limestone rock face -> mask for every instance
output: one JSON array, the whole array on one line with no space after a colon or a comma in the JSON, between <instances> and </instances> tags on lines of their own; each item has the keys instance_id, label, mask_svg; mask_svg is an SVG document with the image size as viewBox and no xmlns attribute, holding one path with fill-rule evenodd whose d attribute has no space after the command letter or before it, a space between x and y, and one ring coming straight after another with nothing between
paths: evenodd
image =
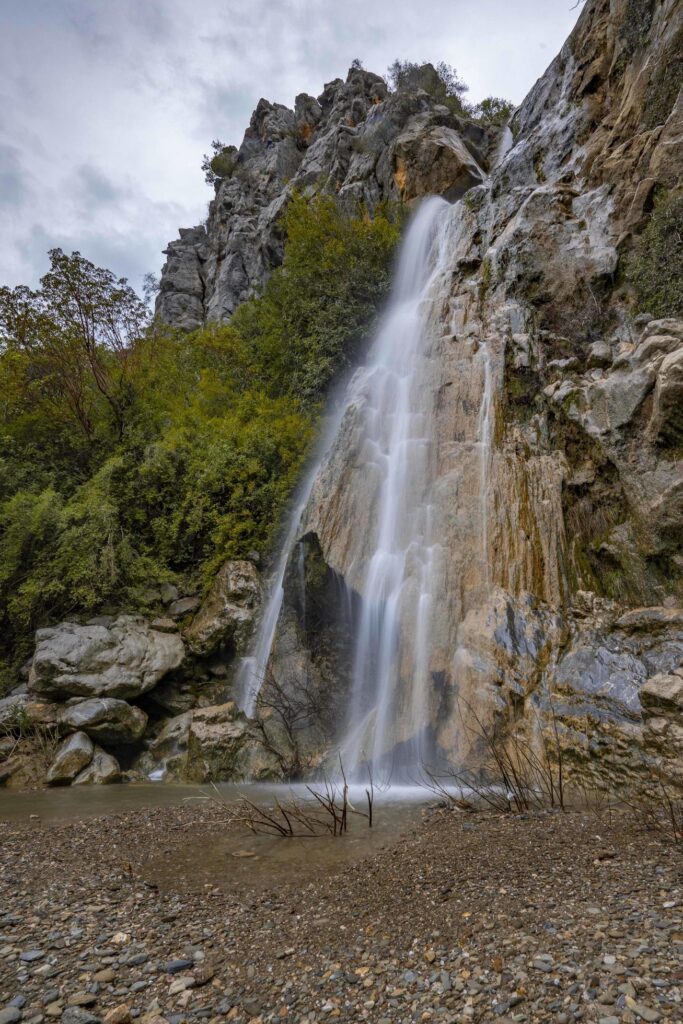
<instances>
[{"instance_id":1,"label":"limestone rock face","mask_svg":"<svg viewBox=\"0 0 683 1024\"><path fill-rule=\"evenodd\" d=\"M260 603L261 593L260 578L253 564L247 561L227 561L219 571L208 594L185 633L185 638L191 651L195 654L205 656L212 654L220 645L227 643L237 652L243 651L250 634L254 618Z\"/></svg>"},{"instance_id":2,"label":"limestone rock face","mask_svg":"<svg viewBox=\"0 0 683 1024\"><path fill-rule=\"evenodd\" d=\"M294 110L261 99L254 113L229 176L218 179L206 226L180 230L180 238L167 247L156 312L164 322L189 330L208 320L227 319L239 303L256 292L283 257L281 215L294 191L308 192L321 191L338 196L340 203L352 209L360 200L371 210L383 199L412 199L431 192L457 197L470 185L481 181L500 133L460 119L431 98L416 80L397 93L389 93L383 79L369 72L351 68L345 81L337 79L327 84L319 97L297 95Z\"/></svg>"},{"instance_id":3,"label":"limestone rock face","mask_svg":"<svg viewBox=\"0 0 683 1024\"><path fill-rule=\"evenodd\" d=\"M103 785L118 782L120 778L120 767L115 757L96 747L90 764L78 774L71 785Z\"/></svg>"},{"instance_id":4,"label":"limestone rock face","mask_svg":"<svg viewBox=\"0 0 683 1024\"><path fill-rule=\"evenodd\" d=\"M109 625L82 625L66 622L54 627L38 630L36 637L36 648L29 676L29 689L33 694L62 699L73 696L127 698L137 697L153 688L164 675L181 664L185 653L180 635L150 629L145 620L135 616L121 615Z\"/></svg>"},{"instance_id":5,"label":"limestone rock face","mask_svg":"<svg viewBox=\"0 0 683 1024\"><path fill-rule=\"evenodd\" d=\"M648 681L661 674L675 675L681 663L683 468L680 458L680 371L683 352L683 320L634 314L632 295L613 284L634 236L646 225L656 190L680 189L683 164L683 106L667 83L670 56L680 50L683 10L674 0L650 6L637 41L630 30L631 6L623 0L589 0L564 48L512 117L510 147L498 161L477 159L476 146L454 125L419 120L426 112L413 110L385 154L392 172L428 187L430 173L441 175L439 160L421 159L452 128L487 178L480 182L472 169L467 193L450 216L447 242L452 275L428 312L428 338L412 375L428 445L425 496L434 548L428 653L429 719L440 755L473 764L478 752L457 705L469 704L481 719L499 730L557 728L578 777L624 781L658 757L655 735L670 737L660 751L672 779L679 771L675 743L680 713L670 705L654 713ZM372 460L366 427L373 414L370 371L360 370L353 381L341 426L319 468L297 539L312 541L319 558L355 602L363 602L376 535L384 475L380 456ZM321 687L314 639L291 627L300 598L287 593L267 673L293 693L292 673ZM419 592L421 565L408 562L398 628L398 704L405 703L415 652L415 617L409 595ZM400 720L393 739L397 747L410 739ZM398 164L404 137L406 165Z\"/></svg>"},{"instance_id":6,"label":"limestone rock face","mask_svg":"<svg viewBox=\"0 0 683 1024\"><path fill-rule=\"evenodd\" d=\"M240 712L234 703L230 702L222 705L196 710L192 714L187 743L187 760L183 775L187 781L204 782L225 779L237 781L250 778L257 780L280 778L282 773L278 758L265 746L262 735L257 725Z\"/></svg>"},{"instance_id":7,"label":"limestone rock face","mask_svg":"<svg viewBox=\"0 0 683 1024\"><path fill-rule=\"evenodd\" d=\"M63 741L59 748L47 774L47 781L51 784L71 783L75 777L90 764L94 754L94 746L90 738L83 732L76 732Z\"/></svg>"},{"instance_id":8,"label":"limestone rock face","mask_svg":"<svg viewBox=\"0 0 683 1024\"><path fill-rule=\"evenodd\" d=\"M93 739L112 744L127 744L134 743L141 739L147 724L147 716L144 711L122 700L107 697L88 699L66 707L62 712L60 718L62 725L75 730L81 730Z\"/></svg>"}]
</instances>

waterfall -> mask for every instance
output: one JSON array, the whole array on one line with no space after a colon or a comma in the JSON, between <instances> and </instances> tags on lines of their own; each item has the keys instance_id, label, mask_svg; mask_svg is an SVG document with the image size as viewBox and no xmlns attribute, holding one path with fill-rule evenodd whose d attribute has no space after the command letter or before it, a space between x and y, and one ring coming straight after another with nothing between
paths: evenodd
<instances>
[{"instance_id":1,"label":"waterfall","mask_svg":"<svg viewBox=\"0 0 683 1024\"><path fill-rule=\"evenodd\" d=\"M366 761L383 774L419 764L428 754L430 680L429 669L430 630L434 593L435 564L440 551L434 537L430 491L434 478L432 424L434 394L424 378L435 323L452 284L451 224L459 217L459 208L434 197L422 203L405 238L390 304L369 355L368 366L354 390L362 395L365 471L380 480L375 504L374 550L364 572L363 601L356 642L353 677L342 756L352 776ZM409 643L401 643L402 632L410 635Z\"/></svg>"},{"instance_id":2,"label":"waterfall","mask_svg":"<svg viewBox=\"0 0 683 1024\"><path fill-rule=\"evenodd\" d=\"M367 761L378 777L404 774L429 758L432 752L431 717L434 689L430 671L433 613L442 551L434 529L435 441L433 434L438 388L430 377L435 346L451 328L444 316L452 285L461 206L435 197L424 200L415 214L403 241L391 296L364 365L350 381L338 418L300 491L290 520L253 651L243 662L238 681L241 707L252 715L273 644L283 597L284 574L300 535L307 502L344 415L353 412L359 419L361 468L372 492L366 521L357 524L370 537L367 552L348 574L359 581L360 612L356 623L352 678L345 722L340 723L339 751L350 776L361 774ZM481 476L481 512L485 520L487 464L490 438L491 373L486 345L482 343L484 390L478 424ZM297 565L300 580L305 567ZM486 558L486 537L481 544Z\"/></svg>"}]
</instances>

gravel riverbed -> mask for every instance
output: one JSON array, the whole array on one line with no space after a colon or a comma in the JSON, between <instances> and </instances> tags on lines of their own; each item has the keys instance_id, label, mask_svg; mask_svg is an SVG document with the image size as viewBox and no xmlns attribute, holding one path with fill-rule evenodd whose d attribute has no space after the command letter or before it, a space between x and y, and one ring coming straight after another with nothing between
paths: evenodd
<instances>
[{"instance_id":1,"label":"gravel riverbed","mask_svg":"<svg viewBox=\"0 0 683 1024\"><path fill-rule=\"evenodd\" d=\"M463 814L432 808L418 810L404 830L350 863L316 867L314 850L288 875L264 872L245 836L212 879L201 870L202 850L211 850L225 838L224 810L206 803L136 810L54 825L37 820L0 823L0 1024L98 1024L247 1021L307 1024L324 1021L545 1022L597 1021L606 1024L683 1021L683 860L659 835L647 831L628 813ZM188 849L197 866L196 877L187 869Z\"/></svg>"}]
</instances>

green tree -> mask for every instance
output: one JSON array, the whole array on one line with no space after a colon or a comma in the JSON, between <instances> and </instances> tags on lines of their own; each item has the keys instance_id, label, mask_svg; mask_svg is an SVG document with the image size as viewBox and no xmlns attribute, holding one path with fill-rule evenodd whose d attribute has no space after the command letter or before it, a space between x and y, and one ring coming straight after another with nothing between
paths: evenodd
<instances>
[{"instance_id":1,"label":"green tree","mask_svg":"<svg viewBox=\"0 0 683 1024\"><path fill-rule=\"evenodd\" d=\"M39 290L33 291L23 286L0 289L0 358L4 362L0 375L14 381L13 396L27 411L45 402L52 408L58 420L72 425L81 431L88 445L92 445L103 425L119 440L124 431L126 411L131 401L130 380L134 344L147 327L149 317L147 309L124 279L117 279L110 271L97 267L76 252L67 257L60 248L49 251L50 270L41 280Z\"/></svg>"},{"instance_id":2,"label":"green tree","mask_svg":"<svg viewBox=\"0 0 683 1024\"><path fill-rule=\"evenodd\" d=\"M508 122L515 108L513 103L500 97L491 96L484 99L478 104L471 109L471 113L474 118L482 124L491 125L503 125Z\"/></svg>"}]
</instances>

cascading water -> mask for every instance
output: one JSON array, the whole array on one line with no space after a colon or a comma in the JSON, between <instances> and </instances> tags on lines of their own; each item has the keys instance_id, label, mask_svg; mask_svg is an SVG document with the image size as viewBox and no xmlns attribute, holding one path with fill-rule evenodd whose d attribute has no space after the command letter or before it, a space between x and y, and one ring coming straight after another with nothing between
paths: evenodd
<instances>
[{"instance_id":1,"label":"cascading water","mask_svg":"<svg viewBox=\"0 0 683 1024\"><path fill-rule=\"evenodd\" d=\"M437 450L434 434L435 410L440 391L431 378L434 350L451 331L447 312L463 205L429 197L418 208L403 243L391 298L364 366L350 383L335 428L330 430L319 461L311 469L291 519L252 656L244 660L240 676L241 706L251 715L274 640L282 602L285 571L294 550L306 520L306 505L340 423L349 415L356 433L357 466L368 486L367 520L356 525L368 538L344 577L359 595L352 677L345 720L340 727L339 752L350 776L363 773L368 762L377 777L409 777L412 769L430 759L433 749L434 688L430 666L435 602L439 599L442 554L434 512ZM486 519L486 482L490 443L491 371L486 344L479 345L483 391L473 448L479 450L481 519ZM486 560L486 534L480 543ZM299 564L297 576L301 582L305 570Z\"/></svg>"},{"instance_id":2,"label":"cascading water","mask_svg":"<svg viewBox=\"0 0 683 1024\"><path fill-rule=\"evenodd\" d=\"M422 204L405 239L391 302L370 353L367 369L355 382L351 402L362 396L365 469L379 480L375 510L374 549L365 572L346 735L341 745L342 756L352 774L366 761L382 772L418 765L429 753L429 644L434 582L439 546L434 540L430 488L435 475L432 470L433 442L430 432L434 394L425 386L420 364L429 355L433 309L444 300L452 280L450 225L460 212L442 199L432 198ZM406 629L412 634L409 646L400 644L401 632Z\"/></svg>"}]
</instances>

